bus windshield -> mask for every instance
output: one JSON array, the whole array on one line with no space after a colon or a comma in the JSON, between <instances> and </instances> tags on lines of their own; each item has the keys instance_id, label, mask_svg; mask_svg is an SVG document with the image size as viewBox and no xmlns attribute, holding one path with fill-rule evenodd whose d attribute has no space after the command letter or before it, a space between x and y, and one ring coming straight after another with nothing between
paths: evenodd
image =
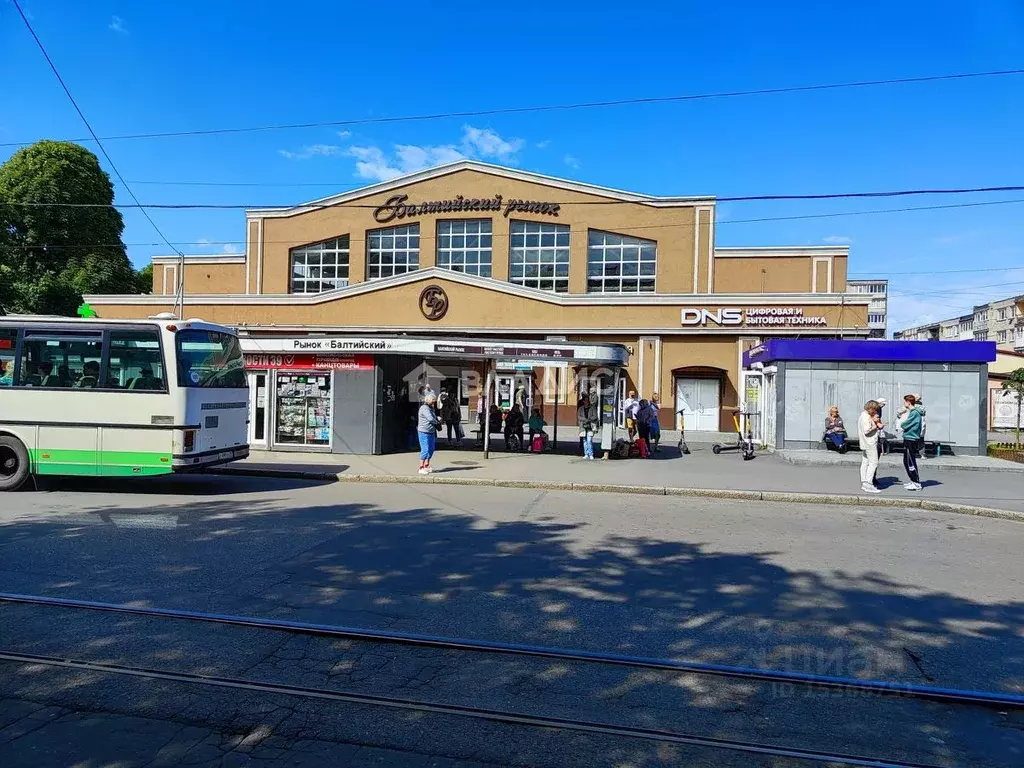
<instances>
[{"instance_id":1,"label":"bus windshield","mask_svg":"<svg viewBox=\"0 0 1024 768\"><path fill-rule=\"evenodd\" d=\"M176 333L176 343L179 386L203 388L243 388L247 387L242 353L237 338L231 334L199 329L185 329Z\"/></svg>"}]
</instances>

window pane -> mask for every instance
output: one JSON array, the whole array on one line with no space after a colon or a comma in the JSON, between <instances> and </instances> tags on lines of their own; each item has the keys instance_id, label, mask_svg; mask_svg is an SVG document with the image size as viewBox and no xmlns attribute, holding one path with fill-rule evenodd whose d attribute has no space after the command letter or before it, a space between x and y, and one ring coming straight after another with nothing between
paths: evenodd
<instances>
[{"instance_id":1,"label":"window pane","mask_svg":"<svg viewBox=\"0 0 1024 768\"><path fill-rule=\"evenodd\" d=\"M108 378L107 385L132 390L157 391L166 391L166 379L160 346L159 331L155 328L151 330L113 330L110 334L110 344Z\"/></svg>"},{"instance_id":2,"label":"window pane","mask_svg":"<svg viewBox=\"0 0 1024 768\"><path fill-rule=\"evenodd\" d=\"M418 268L419 244L419 223L375 231L367 236L367 280L391 277Z\"/></svg>"},{"instance_id":3,"label":"window pane","mask_svg":"<svg viewBox=\"0 0 1024 768\"><path fill-rule=\"evenodd\" d=\"M607 232L598 232L591 230L588 234L588 275L603 275L606 279L603 285L603 292L617 292L653 291L656 272L656 242ZM635 279L641 275L648 279L641 282ZM588 283L588 290L597 290ZM625 276L623 280L617 278Z\"/></svg>"},{"instance_id":4,"label":"window pane","mask_svg":"<svg viewBox=\"0 0 1024 768\"><path fill-rule=\"evenodd\" d=\"M8 387L13 386L15 355L18 331L14 329L0 329L0 387Z\"/></svg>"},{"instance_id":5,"label":"window pane","mask_svg":"<svg viewBox=\"0 0 1024 768\"><path fill-rule=\"evenodd\" d=\"M35 339L28 336L23 343L20 378L16 385L20 387L81 388L97 388L100 383L100 370L102 355L102 345L100 337L70 340L60 339ZM116 379L112 385L116 386Z\"/></svg>"},{"instance_id":6,"label":"window pane","mask_svg":"<svg viewBox=\"0 0 1024 768\"><path fill-rule=\"evenodd\" d=\"M330 290L347 284L349 256L349 235L343 235L323 242L310 244L291 250L292 278L291 290L295 293L314 293L324 290ZM320 277L328 278L321 282Z\"/></svg>"},{"instance_id":7,"label":"window pane","mask_svg":"<svg viewBox=\"0 0 1024 768\"><path fill-rule=\"evenodd\" d=\"M514 221L510 225L512 247L510 253L510 281L528 287L551 291L566 291L569 281L556 279L568 275L568 259L569 227L565 225ZM516 246L520 241L525 247Z\"/></svg>"}]
</instances>

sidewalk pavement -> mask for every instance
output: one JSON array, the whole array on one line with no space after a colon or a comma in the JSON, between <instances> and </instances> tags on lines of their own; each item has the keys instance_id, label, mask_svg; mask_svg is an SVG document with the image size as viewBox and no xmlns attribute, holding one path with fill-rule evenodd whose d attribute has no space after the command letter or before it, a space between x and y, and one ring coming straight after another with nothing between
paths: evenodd
<instances>
[{"instance_id":1,"label":"sidewalk pavement","mask_svg":"<svg viewBox=\"0 0 1024 768\"><path fill-rule=\"evenodd\" d=\"M1001 509L1006 513L993 515L1024 520L1024 473L970 471L944 467L935 458L922 461L922 492L905 491L903 467L887 456L878 474L882 494L862 494L857 464L807 467L795 465L778 455L764 452L747 462L736 452L714 455L708 445L691 445L691 454L683 456L673 443L652 459L604 460L586 461L577 455L494 452L486 460L480 451L440 447L433 460L434 474L423 476L417 474L418 456L414 453L367 456L312 453L254 452L249 459L226 466L226 472L290 474L358 482L422 482L679 495L720 496L755 500L919 507L982 514Z\"/></svg>"}]
</instances>

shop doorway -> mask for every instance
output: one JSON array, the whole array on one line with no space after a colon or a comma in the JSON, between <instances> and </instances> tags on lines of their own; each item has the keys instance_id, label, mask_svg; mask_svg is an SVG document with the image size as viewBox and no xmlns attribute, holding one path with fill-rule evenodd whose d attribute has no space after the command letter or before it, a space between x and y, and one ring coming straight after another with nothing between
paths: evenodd
<instances>
[{"instance_id":1,"label":"shop doorway","mask_svg":"<svg viewBox=\"0 0 1024 768\"><path fill-rule=\"evenodd\" d=\"M264 449L268 448L267 394L269 375L268 371L248 372L249 397L248 420L248 438L251 448Z\"/></svg>"},{"instance_id":2,"label":"shop doorway","mask_svg":"<svg viewBox=\"0 0 1024 768\"><path fill-rule=\"evenodd\" d=\"M687 431L719 431L721 400L721 381L716 378L690 378L676 377L675 382L675 410L677 414L681 411Z\"/></svg>"}]
</instances>

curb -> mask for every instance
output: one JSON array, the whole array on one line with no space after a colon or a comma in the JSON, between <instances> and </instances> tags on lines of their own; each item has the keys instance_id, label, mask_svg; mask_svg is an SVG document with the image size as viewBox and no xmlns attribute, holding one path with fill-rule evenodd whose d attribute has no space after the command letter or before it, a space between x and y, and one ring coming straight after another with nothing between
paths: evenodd
<instances>
[{"instance_id":1,"label":"curb","mask_svg":"<svg viewBox=\"0 0 1024 768\"><path fill-rule=\"evenodd\" d=\"M946 464L933 464L929 466L928 462L935 459L922 459L922 466L926 469L933 469L937 471L957 471L1010 474L1024 474L1024 466L1007 461L1008 466L981 466L965 465L953 466ZM820 468L828 468L857 466L857 462L836 460L821 462L807 459L800 457L794 458L779 451L774 454L792 466ZM892 466L900 466L899 462L893 462ZM880 466L888 466L889 462L884 465L880 463Z\"/></svg>"},{"instance_id":2,"label":"curb","mask_svg":"<svg viewBox=\"0 0 1024 768\"><path fill-rule=\"evenodd\" d=\"M212 469L209 473L240 476L319 480L346 483L396 484L430 484L604 493L729 499L784 503L819 504L919 509L1002 519L1024 523L1024 512L916 498L905 498L849 495L825 495L812 493L678 487L646 486L475 478L446 477L435 475L371 475L293 470L254 470L235 467Z\"/></svg>"}]
</instances>

